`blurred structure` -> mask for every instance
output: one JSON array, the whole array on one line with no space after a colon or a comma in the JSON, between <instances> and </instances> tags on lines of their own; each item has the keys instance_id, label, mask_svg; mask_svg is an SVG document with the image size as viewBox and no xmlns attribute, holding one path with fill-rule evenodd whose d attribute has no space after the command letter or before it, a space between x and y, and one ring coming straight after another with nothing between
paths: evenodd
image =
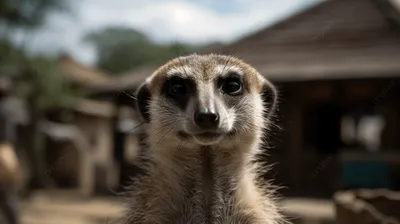
<instances>
[{"instance_id":1,"label":"blurred structure","mask_svg":"<svg viewBox=\"0 0 400 224\"><path fill-rule=\"evenodd\" d=\"M116 186L117 181L112 179L117 177L112 158L112 142L113 137L112 126L112 122L115 112L113 105L106 101L97 101L86 97L77 100L75 106L69 109L63 108L53 108L47 111L46 116L46 120L42 122L41 127L42 132L46 135L46 150L45 154L47 163L48 174L51 178L55 187L62 188L77 188L83 196L90 196L97 191L108 191ZM109 77L105 74L92 68L87 67L78 63L67 55L62 55L58 62L63 75L70 81L71 88L84 88L90 92L92 87L108 81Z\"/></svg>"},{"instance_id":2,"label":"blurred structure","mask_svg":"<svg viewBox=\"0 0 400 224\"><path fill-rule=\"evenodd\" d=\"M0 222L5 223L15 224L19 223L19 211L17 191L21 184L22 176L21 168L15 147L18 122L18 113L15 114L17 118L14 118L14 113L18 112L10 99L10 94L12 87L12 82L8 79L0 76Z\"/></svg>"},{"instance_id":3,"label":"blurred structure","mask_svg":"<svg viewBox=\"0 0 400 224\"><path fill-rule=\"evenodd\" d=\"M337 223L344 224L362 223L379 224L400 224L400 215L398 211L398 207L400 204L400 193L386 190L368 190L364 189L364 190L341 192L337 192L334 197L335 205L336 207Z\"/></svg>"},{"instance_id":4,"label":"blurred structure","mask_svg":"<svg viewBox=\"0 0 400 224\"><path fill-rule=\"evenodd\" d=\"M114 190L124 186L133 174L124 172L135 168L129 167L129 162L136 158L140 144L140 128L135 128L137 124L135 112L132 107L134 102L131 96L116 91L111 93L99 94L99 88L113 81L110 76L96 69L81 65L68 55L62 55L58 62L63 75L69 80L72 88L84 88L88 91L84 98L78 99L73 109L59 108L53 108L46 113L46 120L42 122L41 129L46 136L46 157L48 174L53 181L54 187L66 189L78 189L82 196L90 196L96 193L107 194Z\"/></svg>"},{"instance_id":5,"label":"blurred structure","mask_svg":"<svg viewBox=\"0 0 400 224\"><path fill-rule=\"evenodd\" d=\"M74 86L83 86L89 88L89 89L95 86L107 83L110 81L111 77L103 72L96 69L85 66L75 61L72 57L67 54L60 55L59 61L59 66L63 72L63 76L64 75L72 82Z\"/></svg>"}]
</instances>

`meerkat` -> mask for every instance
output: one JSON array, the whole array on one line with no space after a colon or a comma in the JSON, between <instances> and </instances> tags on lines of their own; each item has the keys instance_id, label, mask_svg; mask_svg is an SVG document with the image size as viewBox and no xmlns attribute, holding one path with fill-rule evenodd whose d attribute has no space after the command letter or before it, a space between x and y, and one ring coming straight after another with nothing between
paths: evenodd
<instances>
[{"instance_id":1,"label":"meerkat","mask_svg":"<svg viewBox=\"0 0 400 224\"><path fill-rule=\"evenodd\" d=\"M122 222L126 224L198 224L202 223L225 224L277 224L286 222L276 204L273 189L257 178L258 170L263 167L254 162L256 155L260 152L263 132L271 126L271 116L275 110L278 98L276 88L253 67L239 59L231 56L212 54L192 54L173 59L162 66L146 79L136 92L136 106L146 125L147 135L148 155L153 162L147 168L147 173L137 179L129 194L127 210Z\"/></svg>"}]
</instances>

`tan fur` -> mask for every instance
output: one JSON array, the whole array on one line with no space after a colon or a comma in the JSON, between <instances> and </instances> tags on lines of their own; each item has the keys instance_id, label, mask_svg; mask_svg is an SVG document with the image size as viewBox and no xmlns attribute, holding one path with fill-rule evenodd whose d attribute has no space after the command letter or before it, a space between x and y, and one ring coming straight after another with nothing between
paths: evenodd
<instances>
[{"instance_id":1,"label":"tan fur","mask_svg":"<svg viewBox=\"0 0 400 224\"><path fill-rule=\"evenodd\" d=\"M3 184L11 184L15 186L15 187L19 186L20 183L21 185L22 178L22 174L20 168L20 166L17 155L16 155L14 147L11 145L6 143L2 143L1 145L0 143L0 183Z\"/></svg>"},{"instance_id":2,"label":"tan fur","mask_svg":"<svg viewBox=\"0 0 400 224\"><path fill-rule=\"evenodd\" d=\"M149 90L151 97L149 107L150 121L147 125L148 141L149 146L148 155L152 162L147 171L146 175L140 177L131 188L126 216L121 220L125 224L142 223L155 224L159 223L198 224L202 223L225 224L277 224L286 222L281 215L275 203L274 188L263 182L258 177L259 170L265 168L254 161L259 150L264 128L270 127L270 122L263 112L272 113L276 102L276 92L272 85L252 67L244 62L234 57L210 54L206 55L193 54L185 57L180 57L172 60L157 70L148 78L144 84ZM211 98L221 112L222 127L228 131L235 130L236 134L232 136L227 136L214 144L203 146L197 142L190 139L184 141L177 136L176 131L190 129L193 101L204 101ZM169 75L178 75L182 77L190 77L195 80L199 96L189 102L186 110L182 111L162 96L162 86ZM220 95L212 83L214 79L231 71L243 75L245 94L238 99L232 100ZM271 105L263 105L261 93L265 85L270 87L274 95ZM229 100L235 104L230 107L226 105Z\"/></svg>"}]
</instances>

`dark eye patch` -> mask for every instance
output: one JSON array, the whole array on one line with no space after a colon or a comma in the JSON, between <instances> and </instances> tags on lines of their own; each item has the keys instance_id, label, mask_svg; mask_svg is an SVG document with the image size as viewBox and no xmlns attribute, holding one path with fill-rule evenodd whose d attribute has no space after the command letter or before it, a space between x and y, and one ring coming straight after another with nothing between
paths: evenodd
<instances>
[{"instance_id":1,"label":"dark eye patch","mask_svg":"<svg viewBox=\"0 0 400 224\"><path fill-rule=\"evenodd\" d=\"M242 95L244 91L243 81L242 76L236 73L229 73L228 75L224 77L220 77L218 80L218 85L222 92L229 95L234 96Z\"/></svg>"},{"instance_id":2,"label":"dark eye patch","mask_svg":"<svg viewBox=\"0 0 400 224\"><path fill-rule=\"evenodd\" d=\"M186 108L187 105L189 100L190 96L194 94L196 90L195 81L189 78L183 78L179 76L172 76L168 78L167 78L162 87L162 94L173 102L179 107L182 109Z\"/></svg>"}]
</instances>

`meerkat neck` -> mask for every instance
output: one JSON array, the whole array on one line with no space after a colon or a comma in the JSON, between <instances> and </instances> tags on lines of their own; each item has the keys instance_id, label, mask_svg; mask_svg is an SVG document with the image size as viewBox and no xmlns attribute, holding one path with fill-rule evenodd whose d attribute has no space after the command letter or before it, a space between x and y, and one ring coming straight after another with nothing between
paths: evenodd
<instances>
[{"instance_id":1,"label":"meerkat neck","mask_svg":"<svg viewBox=\"0 0 400 224\"><path fill-rule=\"evenodd\" d=\"M204 146L198 149L194 149L182 147L177 147L173 149L163 150L163 146L152 146L152 156L155 160L155 164L158 164L159 168L176 173L180 173L184 171L183 167L192 167L196 164L201 165L199 164L207 163L211 169L226 169L226 172L231 173L231 175L240 175L241 171L250 163L254 156L253 153L248 153L256 150L250 149L246 150L234 148L234 147L225 149L215 148L211 146ZM248 144L247 147L257 147L257 145L252 144Z\"/></svg>"},{"instance_id":2,"label":"meerkat neck","mask_svg":"<svg viewBox=\"0 0 400 224\"><path fill-rule=\"evenodd\" d=\"M192 149L180 148L175 151L167 153L152 153L155 160L153 172L161 179L166 181L160 181L159 184L165 184L177 182L179 183L183 180L194 181L190 179L197 177L201 179L202 191L204 191L205 195L211 195L211 193L221 189L232 190L237 190L238 186L244 181L250 184L249 180L254 180L254 175L252 175L252 167L250 164L252 159L252 155L243 155L243 153L239 153L240 150L234 149L226 150L228 149L221 150L217 148L209 147L202 147L199 149L194 150ZM161 149L156 152L162 151Z\"/></svg>"}]
</instances>

